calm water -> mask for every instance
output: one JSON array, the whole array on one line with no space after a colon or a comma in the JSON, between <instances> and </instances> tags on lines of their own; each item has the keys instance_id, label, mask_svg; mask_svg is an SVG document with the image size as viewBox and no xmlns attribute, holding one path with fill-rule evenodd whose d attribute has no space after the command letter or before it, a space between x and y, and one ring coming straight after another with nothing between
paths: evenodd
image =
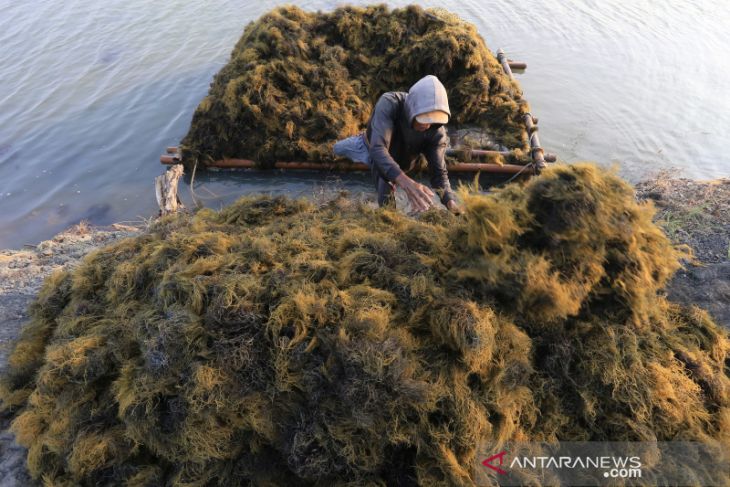
<instances>
[{"instance_id":1,"label":"calm water","mask_svg":"<svg viewBox=\"0 0 730 487\"><path fill-rule=\"evenodd\" d=\"M0 0L0 249L35 243L84 218L98 224L135 220L157 212L152 181L162 170L157 158L167 145L175 145L185 134L195 107L206 92L212 76L224 65L245 24L281 2L251 2L228 0L150 2L139 0L96 2L87 0L15 2ZM730 130L730 2L726 0L480 0L449 0L422 4L446 7L475 24L491 48L503 47L513 59L528 62L528 70L518 78L540 122L543 145L566 161L593 160L608 166L614 165L633 182L664 168L675 168L686 177L707 178L730 176L730 161L727 134ZM309 194L334 184L357 190L371 190L366 177L348 176L346 182L324 175L243 174L196 177L196 193L205 204L216 207L246 192L261 191ZM297 3L305 9L331 9L341 3L320 0ZM190 202L189 190L182 190L183 197ZM408 2L391 2L394 7Z\"/></svg>"}]
</instances>

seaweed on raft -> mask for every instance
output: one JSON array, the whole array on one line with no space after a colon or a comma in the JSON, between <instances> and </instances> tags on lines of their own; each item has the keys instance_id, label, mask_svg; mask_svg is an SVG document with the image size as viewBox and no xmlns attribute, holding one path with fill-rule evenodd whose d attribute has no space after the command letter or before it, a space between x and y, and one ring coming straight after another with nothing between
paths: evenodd
<instances>
[{"instance_id":1,"label":"seaweed on raft","mask_svg":"<svg viewBox=\"0 0 730 487\"><path fill-rule=\"evenodd\" d=\"M98 250L75 269L55 275L45 283L1 382L0 400L19 442L27 447L30 475L51 485L474 485L477 449L482 441L701 441L727 444L730 438L729 336L701 310L668 303L660 291L678 265L680 254L652 221L652 204L637 203L630 185L592 165L552 168L523 185L514 184L489 195L463 193L465 216L432 210L416 219L339 197L321 206L281 197L245 197L219 212L204 209L192 216L167 216L148 233Z\"/></svg>"},{"instance_id":2,"label":"seaweed on raft","mask_svg":"<svg viewBox=\"0 0 730 487\"><path fill-rule=\"evenodd\" d=\"M469 124L488 129L497 143L522 153L528 148L527 135L520 116L530 110L516 82L509 78L474 26L441 9L424 9L415 5L391 10L385 5L364 7L344 6L329 12L306 12L293 5L274 9L246 27L228 62L213 79L209 92L196 109L189 131L182 141L183 161L189 165L198 160L198 167L223 158L253 159L265 166L277 160L328 162L333 160L332 145L335 140L353 135L364 129L372 108L380 95L387 91L405 91L426 74L436 75L446 87L453 117L450 125Z\"/></svg>"}]
</instances>

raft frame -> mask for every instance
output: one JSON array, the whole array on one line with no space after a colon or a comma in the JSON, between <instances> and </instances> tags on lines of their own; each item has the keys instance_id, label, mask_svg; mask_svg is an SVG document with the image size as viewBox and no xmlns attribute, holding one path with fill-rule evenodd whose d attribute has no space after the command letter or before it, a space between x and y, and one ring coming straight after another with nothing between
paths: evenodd
<instances>
[{"instance_id":1,"label":"raft frame","mask_svg":"<svg viewBox=\"0 0 730 487\"><path fill-rule=\"evenodd\" d=\"M505 157L510 155L512 151L471 150L459 149L447 149L446 156L461 158L459 163L447 165L448 172L469 173L475 173L479 172L514 175L525 173L535 175L545 168L547 162L554 162L558 159L553 154L546 154L540 144L537 124L539 120L530 113L526 113L523 119L529 139L531 162L524 165L516 164L502 164L486 162L465 162L464 158L483 157ZM271 168L285 170L306 170L348 172L357 171L369 171L370 167L366 164L353 162L343 162L325 163L290 161L276 161ZM269 169L258 166L256 161L248 159L225 158L206 165L207 167L241 169ZM502 66L504 71L511 79L515 79L512 69L524 70L528 67L526 63L509 60L501 48L497 52L497 59ZM164 165L174 165L183 163L178 147L172 146L166 148L166 154L160 155L160 162Z\"/></svg>"}]
</instances>

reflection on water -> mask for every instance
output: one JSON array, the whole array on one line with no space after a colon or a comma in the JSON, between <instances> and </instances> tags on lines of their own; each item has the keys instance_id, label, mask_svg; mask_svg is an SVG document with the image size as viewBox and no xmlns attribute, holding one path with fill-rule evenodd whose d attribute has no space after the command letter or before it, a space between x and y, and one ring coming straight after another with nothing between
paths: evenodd
<instances>
[{"instance_id":1,"label":"reflection on water","mask_svg":"<svg viewBox=\"0 0 730 487\"><path fill-rule=\"evenodd\" d=\"M239 0L149 3L140 0L100 2L81 0L62 4L45 0L29 2L0 2L0 248L16 247L48 237L84 217L99 225L148 217L157 212L151 180L163 170L156 160L166 145L175 145L186 132L193 110L205 93L212 77L226 61L245 24L281 2L246 2ZM562 0L428 1L421 4L445 7L476 24L490 46L504 48L512 58L528 62L528 69L519 79L540 123L542 144L568 162L587 159L616 166L623 175L634 181L663 168L676 167L684 176L706 178L730 175L724 132L730 124L730 38L725 30L730 20L730 3L725 0L635 1ZM243 193L262 191L305 196L333 186L356 191L371 191L367 175L265 174L251 171L232 176L230 172L196 176L196 194L203 203L217 208ZM341 2L320 1L296 2L305 9L332 9ZM182 191L190 204L190 191Z\"/></svg>"}]
</instances>

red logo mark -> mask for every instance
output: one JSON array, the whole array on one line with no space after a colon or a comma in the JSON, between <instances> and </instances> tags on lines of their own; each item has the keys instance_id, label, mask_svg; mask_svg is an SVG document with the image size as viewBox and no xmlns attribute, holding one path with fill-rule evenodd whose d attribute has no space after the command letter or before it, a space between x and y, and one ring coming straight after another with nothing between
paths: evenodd
<instances>
[{"instance_id":1,"label":"red logo mark","mask_svg":"<svg viewBox=\"0 0 730 487\"><path fill-rule=\"evenodd\" d=\"M500 466L504 464L504 457L507 452L503 450L502 452L494 455L484 460L481 464L495 471L499 474L507 474L507 471L499 467ZM494 465L491 463L496 459L500 460L499 461L499 466Z\"/></svg>"}]
</instances>

